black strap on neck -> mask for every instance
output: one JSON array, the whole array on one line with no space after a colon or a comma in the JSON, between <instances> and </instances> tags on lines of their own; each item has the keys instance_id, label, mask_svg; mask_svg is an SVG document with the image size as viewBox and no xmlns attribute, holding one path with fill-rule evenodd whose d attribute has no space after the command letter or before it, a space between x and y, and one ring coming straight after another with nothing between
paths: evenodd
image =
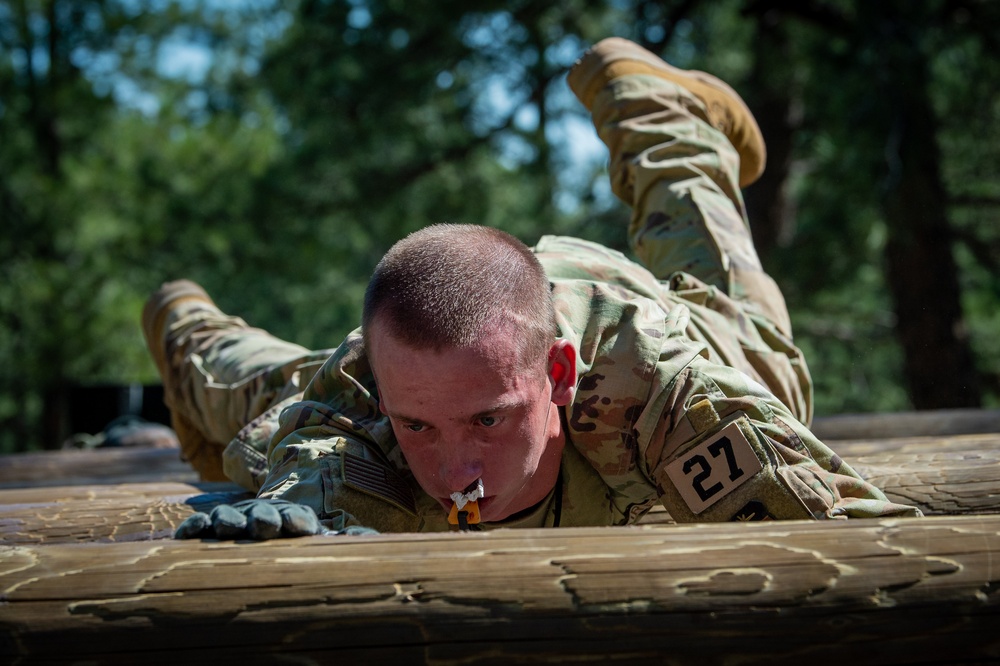
<instances>
[{"instance_id":1,"label":"black strap on neck","mask_svg":"<svg viewBox=\"0 0 1000 666\"><path fill-rule=\"evenodd\" d=\"M554 512L553 527L559 527L560 525L562 508L563 492L563 477L561 465L558 475L554 492L555 493L554 502Z\"/></svg>"},{"instance_id":2,"label":"black strap on neck","mask_svg":"<svg viewBox=\"0 0 1000 666\"><path fill-rule=\"evenodd\" d=\"M458 528L461 531L481 531L479 524L468 524L468 511L461 510L457 512Z\"/></svg>"}]
</instances>

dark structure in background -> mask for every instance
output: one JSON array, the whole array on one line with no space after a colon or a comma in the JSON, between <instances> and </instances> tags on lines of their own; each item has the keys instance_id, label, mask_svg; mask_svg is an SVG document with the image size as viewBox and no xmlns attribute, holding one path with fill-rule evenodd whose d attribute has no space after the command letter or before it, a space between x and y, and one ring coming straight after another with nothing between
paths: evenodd
<instances>
[{"instance_id":1,"label":"dark structure in background","mask_svg":"<svg viewBox=\"0 0 1000 666\"><path fill-rule=\"evenodd\" d=\"M46 448L59 448L65 446L68 440L79 436L100 434L114 424L146 423L170 427L170 413L163 401L163 385L134 384L72 385L56 395L50 402L49 416L46 420Z\"/></svg>"}]
</instances>

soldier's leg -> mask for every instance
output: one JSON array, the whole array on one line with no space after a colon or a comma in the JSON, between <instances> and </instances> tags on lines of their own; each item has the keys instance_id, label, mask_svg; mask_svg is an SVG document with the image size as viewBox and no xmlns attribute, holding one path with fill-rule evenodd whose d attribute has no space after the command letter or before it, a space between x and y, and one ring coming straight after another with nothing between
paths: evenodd
<instances>
[{"instance_id":1,"label":"soldier's leg","mask_svg":"<svg viewBox=\"0 0 1000 666\"><path fill-rule=\"evenodd\" d=\"M199 285L184 280L165 284L150 297L142 313L143 332L164 384L166 403L171 410L173 426L178 435L183 454L205 480L226 480L222 467L222 451L242 427L271 406L300 391L330 352L312 352L301 346L280 340L262 330L250 327L241 319L224 314Z\"/></svg>"},{"instance_id":2,"label":"soldier's leg","mask_svg":"<svg viewBox=\"0 0 1000 666\"><path fill-rule=\"evenodd\" d=\"M646 50L626 40L611 37L584 54L568 75L568 82L580 101L591 111L598 134L611 151L609 172L614 193L633 208L628 234L631 247L641 262L683 298L722 316L727 332L714 327L712 315L702 318L713 329L699 331L707 342L715 341L717 355L760 380L806 424L812 419L812 387L807 365L792 340L790 320L782 294L773 279L764 272L752 241L740 188L753 182L763 170L766 157L764 142L753 116L737 93L719 79L705 73L676 69ZM732 351L729 340L738 340L739 358Z\"/></svg>"},{"instance_id":3,"label":"soldier's leg","mask_svg":"<svg viewBox=\"0 0 1000 666\"><path fill-rule=\"evenodd\" d=\"M738 95L722 81L707 74L675 69L641 47L622 39L609 38L588 51L569 73L568 81L575 94L591 112L599 135L610 150L610 174L613 192L633 209L628 241L639 259L662 281L680 270L720 289L750 312L766 317L784 336L790 336L790 325L784 299L774 281L763 271L752 241L740 188L758 178L766 159L764 144L755 120Z\"/></svg>"}]
</instances>

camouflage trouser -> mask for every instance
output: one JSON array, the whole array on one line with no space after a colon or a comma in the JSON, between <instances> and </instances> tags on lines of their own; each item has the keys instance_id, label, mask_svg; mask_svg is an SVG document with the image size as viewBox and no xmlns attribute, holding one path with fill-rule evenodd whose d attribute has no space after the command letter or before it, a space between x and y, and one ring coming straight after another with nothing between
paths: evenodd
<instances>
[{"instance_id":1,"label":"camouflage trouser","mask_svg":"<svg viewBox=\"0 0 1000 666\"><path fill-rule=\"evenodd\" d=\"M224 314L214 307L197 302L182 304L167 320L164 343L168 361L166 374L163 378L166 402L173 414L174 425L186 456L205 480L221 480L241 476L240 472L222 474L223 451L244 427L263 414L277 412L277 408L298 399L304 387L334 350L313 351L279 339L263 330L248 326L244 320ZM250 448L236 466L237 470L262 465L264 456L254 456ZM245 485L243 478L233 478Z\"/></svg>"},{"instance_id":2,"label":"camouflage trouser","mask_svg":"<svg viewBox=\"0 0 1000 666\"><path fill-rule=\"evenodd\" d=\"M642 264L692 307L691 337L706 342L716 360L742 371L766 385L807 426L812 418L812 387L806 363L792 341L790 321L783 296L773 279L765 273L755 250L738 181L740 157L724 134L707 123L703 103L678 84L645 74L617 78L594 98L592 108L594 125L610 152L609 172L613 192L633 209L628 231L629 245Z\"/></svg>"},{"instance_id":3,"label":"camouflage trouser","mask_svg":"<svg viewBox=\"0 0 1000 666\"><path fill-rule=\"evenodd\" d=\"M664 285L692 305L691 336L706 343L717 360L740 370L768 386L804 424L811 420L811 390L806 366L790 338L790 324L783 297L772 279L764 273L753 245L737 180L740 158L722 133L708 125L696 110L701 103L678 85L651 77L631 76L617 79L594 100L594 123L611 156L610 170L613 192L633 208L628 237L636 256ZM280 408L293 401L332 350L312 352L250 327L240 319L208 310L197 310L177 320L168 333L168 348L174 352L166 383L168 404L204 436L205 443L217 456L235 438L227 453L226 473L235 481L256 490L265 462L263 450ZM240 429L255 419L260 427Z\"/></svg>"}]
</instances>

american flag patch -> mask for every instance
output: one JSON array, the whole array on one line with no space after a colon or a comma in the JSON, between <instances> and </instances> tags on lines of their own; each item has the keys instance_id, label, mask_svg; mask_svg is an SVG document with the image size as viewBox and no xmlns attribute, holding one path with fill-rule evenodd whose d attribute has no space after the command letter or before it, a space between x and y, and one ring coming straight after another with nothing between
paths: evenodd
<instances>
[{"instance_id":1,"label":"american flag patch","mask_svg":"<svg viewBox=\"0 0 1000 666\"><path fill-rule=\"evenodd\" d=\"M402 477L390 468L382 464L345 452L342 455L342 480L344 485L386 501L400 509L416 516L416 508L412 490Z\"/></svg>"}]
</instances>

